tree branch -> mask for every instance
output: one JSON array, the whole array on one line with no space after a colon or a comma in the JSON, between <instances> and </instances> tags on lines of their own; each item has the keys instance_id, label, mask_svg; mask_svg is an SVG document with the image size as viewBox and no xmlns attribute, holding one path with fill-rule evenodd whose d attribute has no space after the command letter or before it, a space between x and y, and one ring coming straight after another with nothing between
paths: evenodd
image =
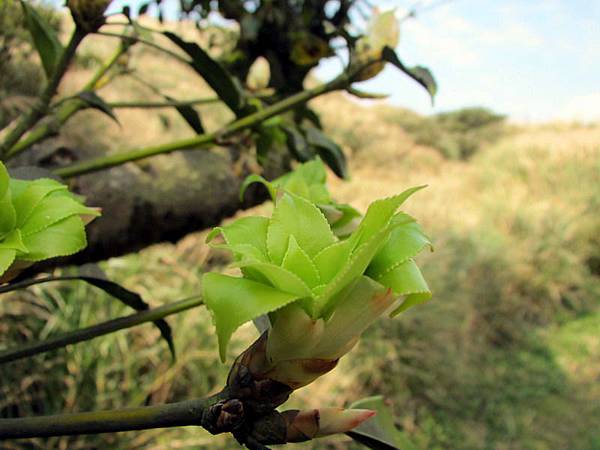
<instances>
[{"instance_id":1,"label":"tree branch","mask_svg":"<svg viewBox=\"0 0 600 450\"><path fill-rule=\"evenodd\" d=\"M298 93L254 113L234 121L227 125L217 132L204 134L190 138L165 144L127 151L120 152L110 155L75 164L62 168L57 169L53 172L64 179L100 170L160 154L170 153L177 150L204 149L211 147L220 139L225 138L239 131L249 128L260 123L269 118L282 113L323 94L345 88L350 78L345 73L329 82Z\"/></svg>"},{"instance_id":2,"label":"tree branch","mask_svg":"<svg viewBox=\"0 0 600 450\"><path fill-rule=\"evenodd\" d=\"M58 415L24 418L0 419L0 439L9 439L104 433L183 426L203 426L208 420L208 413L213 405L227 398L226 390L210 397L160 405L104 411Z\"/></svg>"},{"instance_id":3,"label":"tree branch","mask_svg":"<svg viewBox=\"0 0 600 450\"><path fill-rule=\"evenodd\" d=\"M10 349L0 352L0 364L3 364L32 356L81 342L89 340L112 333L116 331L133 327L144 323L151 322L197 307L203 304L202 298L197 296L186 299L143 311L88 327L65 333L61 335L39 342L21 346L14 349Z\"/></svg>"},{"instance_id":4,"label":"tree branch","mask_svg":"<svg viewBox=\"0 0 600 450\"><path fill-rule=\"evenodd\" d=\"M138 108L142 109L163 108L198 105L211 104L217 103L221 101L219 97L214 97L210 98L202 98L183 101L167 101L145 102L137 102L133 101L129 102L108 102L107 105L113 109L122 108Z\"/></svg>"}]
</instances>

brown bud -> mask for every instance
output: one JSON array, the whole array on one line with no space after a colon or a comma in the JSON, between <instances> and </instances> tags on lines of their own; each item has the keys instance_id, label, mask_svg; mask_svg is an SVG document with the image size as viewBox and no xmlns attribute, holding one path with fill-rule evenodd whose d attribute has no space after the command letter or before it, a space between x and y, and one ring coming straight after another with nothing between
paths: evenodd
<instances>
[{"instance_id":1,"label":"brown bud","mask_svg":"<svg viewBox=\"0 0 600 450\"><path fill-rule=\"evenodd\" d=\"M77 26L85 32L90 33L97 31L105 22L105 18L104 13L112 0L67 0L67 5Z\"/></svg>"}]
</instances>

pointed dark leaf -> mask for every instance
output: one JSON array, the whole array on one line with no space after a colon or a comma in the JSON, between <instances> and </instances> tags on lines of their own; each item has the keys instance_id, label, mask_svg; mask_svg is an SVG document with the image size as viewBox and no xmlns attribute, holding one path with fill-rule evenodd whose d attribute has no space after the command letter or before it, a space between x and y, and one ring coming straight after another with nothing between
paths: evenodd
<instances>
[{"instance_id":1,"label":"pointed dark leaf","mask_svg":"<svg viewBox=\"0 0 600 450\"><path fill-rule=\"evenodd\" d=\"M80 99L87 103L90 108L96 109L102 112L108 116L120 125L119 121L111 107L100 97L96 93L92 91L84 91L78 94L78 96Z\"/></svg>"},{"instance_id":2,"label":"pointed dark leaf","mask_svg":"<svg viewBox=\"0 0 600 450\"><path fill-rule=\"evenodd\" d=\"M389 94L372 93L363 91L360 90L352 87L347 87L347 92L356 97L362 99L384 99L389 97Z\"/></svg>"},{"instance_id":3,"label":"pointed dark leaf","mask_svg":"<svg viewBox=\"0 0 600 450\"><path fill-rule=\"evenodd\" d=\"M309 161L315 157L314 149L309 146L307 140L299 129L294 126L281 126L286 135L286 141L288 149L295 159L301 162Z\"/></svg>"},{"instance_id":4,"label":"pointed dark leaf","mask_svg":"<svg viewBox=\"0 0 600 450\"><path fill-rule=\"evenodd\" d=\"M212 58L200 47L194 43L184 41L178 36L170 32L164 32L164 35L168 38L192 58L190 65L209 85L227 106L238 116L242 109L242 97L240 88L235 82L232 76L216 61Z\"/></svg>"},{"instance_id":5,"label":"pointed dark leaf","mask_svg":"<svg viewBox=\"0 0 600 450\"><path fill-rule=\"evenodd\" d=\"M295 122L301 123L303 119L305 119L312 123L316 127L319 129L323 129L319 116L315 111L311 109L305 105L300 107L295 110Z\"/></svg>"},{"instance_id":6,"label":"pointed dark leaf","mask_svg":"<svg viewBox=\"0 0 600 450\"><path fill-rule=\"evenodd\" d=\"M126 5L122 9L122 14L127 18L130 23L131 21L131 11L130 7Z\"/></svg>"},{"instance_id":7,"label":"pointed dark leaf","mask_svg":"<svg viewBox=\"0 0 600 450\"><path fill-rule=\"evenodd\" d=\"M321 131L314 127L306 127L306 137L308 144L314 147L323 161L327 164L338 177L343 178L347 178L348 174L346 158L340 146L334 142Z\"/></svg>"},{"instance_id":8,"label":"pointed dark leaf","mask_svg":"<svg viewBox=\"0 0 600 450\"><path fill-rule=\"evenodd\" d=\"M422 66L406 67L401 61L394 50L389 47L385 47L382 52L382 56L384 60L392 64L412 78L424 87L430 95L432 102L433 103L437 90L437 84L430 70Z\"/></svg>"},{"instance_id":9,"label":"pointed dark leaf","mask_svg":"<svg viewBox=\"0 0 600 450\"><path fill-rule=\"evenodd\" d=\"M63 51L63 48L59 41L56 33L43 17L39 15L37 11L29 4L25 1L21 0L21 4L24 12L26 26L32 36L34 45L39 55L47 78L49 79L54 72L57 63Z\"/></svg>"},{"instance_id":10,"label":"pointed dark leaf","mask_svg":"<svg viewBox=\"0 0 600 450\"><path fill-rule=\"evenodd\" d=\"M119 300L126 305L137 311L143 311L149 309L149 305L145 302L139 294L129 290L118 284L103 277L103 272L99 269L94 269L99 273L95 276L85 274L72 276L62 276L23 280L18 282L0 286L0 294L28 287L33 285L56 281L62 281L79 280L87 283L102 290L111 296ZM160 319L153 322L160 331L162 338L166 341L172 356L175 360L176 354L171 329L165 319ZM90 266L83 266L82 271L90 273Z\"/></svg>"},{"instance_id":11,"label":"pointed dark leaf","mask_svg":"<svg viewBox=\"0 0 600 450\"><path fill-rule=\"evenodd\" d=\"M180 106L175 106L175 108L192 129L198 134L204 134L205 130L201 121L200 115L193 106L189 105L178 105ZM174 102L178 101L168 96L164 97L169 101Z\"/></svg>"},{"instance_id":12,"label":"pointed dark leaf","mask_svg":"<svg viewBox=\"0 0 600 450\"><path fill-rule=\"evenodd\" d=\"M353 439L368 448L375 450L403 450L398 447L362 431L354 431L347 432L346 434Z\"/></svg>"},{"instance_id":13,"label":"pointed dark leaf","mask_svg":"<svg viewBox=\"0 0 600 450\"><path fill-rule=\"evenodd\" d=\"M385 404L382 396L375 396L360 400L350 405L350 408L369 409L377 411L377 415L345 434L369 448L376 450L417 450L414 444L408 439L404 433L397 429L394 423L392 412L389 407Z\"/></svg>"},{"instance_id":14,"label":"pointed dark leaf","mask_svg":"<svg viewBox=\"0 0 600 450\"><path fill-rule=\"evenodd\" d=\"M145 3L144 3L139 7L138 12L138 16L145 15L147 12L149 8L150 4L149 2Z\"/></svg>"}]
</instances>

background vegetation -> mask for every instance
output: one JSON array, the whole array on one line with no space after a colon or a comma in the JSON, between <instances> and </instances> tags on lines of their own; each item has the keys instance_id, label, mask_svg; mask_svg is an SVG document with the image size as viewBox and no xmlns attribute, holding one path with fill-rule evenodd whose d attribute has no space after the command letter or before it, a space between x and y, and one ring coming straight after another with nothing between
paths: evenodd
<instances>
[{"instance_id":1,"label":"background vegetation","mask_svg":"<svg viewBox=\"0 0 600 450\"><path fill-rule=\"evenodd\" d=\"M392 401L399 426L416 449L600 449L600 336L600 234L600 125L556 124L502 127L502 117L478 108L427 117L391 107L364 107L337 93L315 101L326 129L350 154L351 182L331 179L335 197L362 209L372 200L420 183L429 184L420 207L406 204L433 238L436 251L419 261L434 292L434 300L405 314L399 321L380 320L335 371L293 396L292 405L343 405L366 395L383 394ZM22 414L44 414L156 403L200 396L220 388L228 368L218 362L215 336L208 312L199 308L168 319L173 329L180 359L172 365L167 348L150 325L106 337L27 360L0 367L0 417ZM82 285L54 285L17 293L0 302L0 347L49 336L126 313L124 306ZM136 254L102 263L109 277L142 294L154 306L200 292L200 274L227 265L226 257L204 245L205 233L193 234L174 245L157 245ZM65 145L135 145L181 136L186 130L167 113L126 110L118 114L126 134L105 117L86 120L86 112L72 121L61 138ZM22 442L2 443L2 448L220 448L231 447L230 437L214 438L197 429L177 429ZM157 54L137 48L137 68L147 68L153 82L176 93L195 89L201 97L210 94L195 81L177 86L167 64L157 64ZM229 353L240 353L257 333L249 326L235 336ZM294 448L351 448L349 441L339 437ZM95 57L90 57L68 76L67 83L77 84L94 65ZM142 93L146 87L124 79L102 93L107 100L125 83ZM219 121L223 108L203 105L204 122ZM85 47L90 55L104 52L101 38Z\"/></svg>"}]
</instances>

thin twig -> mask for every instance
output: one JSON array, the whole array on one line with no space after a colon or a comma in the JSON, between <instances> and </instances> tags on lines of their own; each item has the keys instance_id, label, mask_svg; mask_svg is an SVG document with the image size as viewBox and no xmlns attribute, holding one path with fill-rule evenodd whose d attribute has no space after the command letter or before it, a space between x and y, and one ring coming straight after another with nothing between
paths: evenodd
<instances>
[{"instance_id":1,"label":"thin twig","mask_svg":"<svg viewBox=\"0 0 600 450\"><path fill-rule=\"evenodd\" d=\"M183 426L200 426L204 423L207 410L219 401L227 398L226 390L210 397L160 405L104 411L8 419L0 419L0 439L9 439L91 434Z\"/></svg>"},{"instance_id":2,"label":"thin twig","mask_svg":"<svg viewBox=\"0 0 600 450\"><path fill-rule=\"evenodd\" d=\"M127 102L124 101L120 102L108 102L107 105L113 109L122 108L133 108L146 109L163 108L198 105L211 104L217 103L221 101L219 97L214 97L210 98L203 98L184 101L167 101L145 102L137 102L133 101Z\"/></svg>"},{"instance_id":3,"label":"thin twig","mask_svg":"<svg viewBox=\"0 0 600 450\"><path fill-rule=\"evenodd\" d=\"M102 32L101 31L94 33L101 36L132 40L145 45L156 49L184 63L189 65L190 61L186 58L175 52L152 42L137 36L125 36L121 34L117 33L107 32Z\"/></svg>"},{"instance_id":4,"label":"thin twig","mask_svg":"<svg viewBox=\"0 0 600 450\"><path fill-rule=\"evenodd\" d=\"M236 120L227 125L216 132L199 135L186 139L155 146L126 151L117 152L113 154L83 162L55 170L55 174L64 178L69 178L106 169L111 167L161 154L165 154L180 150L194 150L210 148L220 139L227 137L237 132L254 126L269 118L280 114L323 94L345 88L349 83L351 78L347 74L343 74L329 82L295 94L254 113Z\"/></svg>"},{"instance_id":5,"label":"thin twig","mask_svg":"<svg viewBox=\"0 0 600 450\"><path fill-rule=\"evenodd\" d=\"M121 330L130 328L141 324L155 321L202 305L203 301L201 297L195 296L155 308L146 310L123 317L107 321L99 324L65 333L61 335L39 342L20 346L14 349L10 349L0 352L0 364L3 364L61 348L70 345L89 340Z\"/></svg>"}]
</instances>

